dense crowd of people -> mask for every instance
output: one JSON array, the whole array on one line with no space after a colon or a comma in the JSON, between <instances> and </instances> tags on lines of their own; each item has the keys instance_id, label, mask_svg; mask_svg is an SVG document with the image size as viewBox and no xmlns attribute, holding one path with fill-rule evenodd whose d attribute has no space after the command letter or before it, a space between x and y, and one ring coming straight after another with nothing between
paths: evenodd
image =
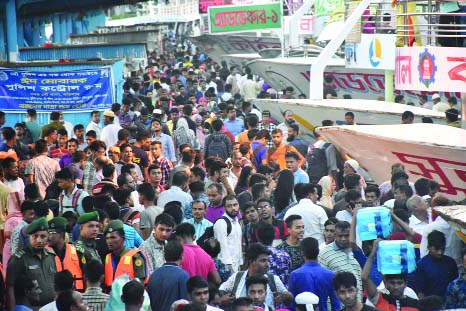
<instances>
[{"instance_id":1,"label":"dense crowd of people","mask_svg":"<svg viewBox=\"0 0 466 311\"><path fill-rule=\"evenodd\" d=\"M49 124L38 124L36 110L28 109L26 122L2 128L4 142L0 146L2 177L0 192L4 235L3 268L0 297L7 310L141 310L265 310L431 310L466 307L466 247L447 222L433 212L432 207L455 204L439 192L437 181L409 176L401 163L392 163L390 180L378 185L367 179L358 163L314 131L315 142L306 142L291 110L284 111L282 120L274 120L268 110L259 111L246 99L275 97L276 93L254 77L249 68L228 68L226 62L218 65L187 42L176 44L169 43L163 53L151 55L148 66L138 79L128 79L124 86L124 99L103 112L91 111L89 124L70 124L60 112L51 112ZM361 241L357 233L357 212L371 206L386 206L393 218L393 230L387 240L409 240L416 245L417 269L411 273L381 275L377 267L378 240ZM282 98L294 98L293 87L282 91ZM326 79L326 98L332 97L331 79ZM345 124L354 124L355 115L350 112L345 115ZM322 126L332 125L335 120L322 120Z\"/></svg>"}]
</instances>

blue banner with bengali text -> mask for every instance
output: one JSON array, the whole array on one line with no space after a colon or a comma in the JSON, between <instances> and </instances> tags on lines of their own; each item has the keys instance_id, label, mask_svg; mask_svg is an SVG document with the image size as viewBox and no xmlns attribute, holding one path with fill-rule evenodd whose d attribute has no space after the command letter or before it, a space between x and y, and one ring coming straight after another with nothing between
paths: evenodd
<instances>
[{"instance_id":1,"label":"blue banner with bengali text","mask_svg":"<svg viewBox=\"0 0 466 311\"><path fill-rule=\"evenodd\" d=\"M109 107L114 101L114 85L112 76L111 67L101 67L103 68L52 72L38 71L28 71L6 68L0 68L0 110L5 111L15 111L29 109L35 109L39 111L71 110L76 111L82 111L97 110Z\"/></svg>"}]
</instances>

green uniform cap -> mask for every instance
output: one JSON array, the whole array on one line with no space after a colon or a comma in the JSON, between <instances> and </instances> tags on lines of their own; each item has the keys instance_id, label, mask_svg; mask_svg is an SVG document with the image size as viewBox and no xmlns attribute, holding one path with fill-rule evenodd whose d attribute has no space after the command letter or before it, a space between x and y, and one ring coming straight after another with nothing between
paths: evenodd
<instances>
[{"instance_id":1,"label":"green uniform cap","mask_svg":"<svg viewBox=\"0 0 466 311\"><path fill-rule=\"evenodd\" d=\"M77 219L77 224L83 224L92 221L99 221L99 215L97 211L93 211L95 212L91 212L83 214Z\"/></svg>"},{"instance_id":2,"label":"green uniform cap","mask_svg":"<svg viewBox=\"0 0 466 311\"><path fill-rule=\"evenodd\" d=\"M49 228L49 229L53 229L59 231L64 231L66 230L66 226L68 222L66 218L62 217L55 217L48 222Z\"/></svg>"},{"instance_id":3,"label":"green uniform cap","mask_svg":"<svg viewBox=\"0 0 466 311\"><path fill-rule=\"evenodd\" d=\"M33 234L39 231L47 231L49 228L47 221L45 217L42 217L35 220L28 225L26 230L25 231L27 235Z\"/></svg>"},{"instance_id":4,"label":"green uniform cap","mask_svg":"<svg viewBox=\"0 0 466 311\"><path fill-rule=\"evenodd\" d=\"M124 231L124 226L122 221L120 220L111 220L104 230L104 235L108 234L106 233L111 233L117 231L125 232Z\"/></svg>"}]
</instances>

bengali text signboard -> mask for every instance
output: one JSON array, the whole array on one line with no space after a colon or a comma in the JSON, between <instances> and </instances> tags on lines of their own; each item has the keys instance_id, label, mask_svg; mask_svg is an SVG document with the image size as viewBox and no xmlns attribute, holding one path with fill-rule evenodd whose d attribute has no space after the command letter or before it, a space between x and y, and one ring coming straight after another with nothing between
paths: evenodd
<instances>
[{"instance_id":1,"label":"bengali text signboard","mask_svg":"<svg viewBox=\"0 0 466 311\"><path fill-rule=\"evenodd\" d=\"M361 34L361 43L346 43L345 47L346 63L346 68L374 69L395 70L395 48L396 34Z\"/></svg>"},{"instance_id":2,"label":"bengali text signboard","mask_svg":"<svg viewBox=\"0 0 466 311\"><path fill-rule=\"evenodd\" d=\"M210 32L213 33L234 32L281 28L282 23L280 3L273 3L271 4L256 5L234 6L208 7Z\"/></svg>"},{"instance_id":3,"label":"bengali text signboard","mask_svg":"<svg viewBox=\"0 0 466 311\"><path fill-rule=\"evenodd\" d=\"M16 69L0 68L0 107L5 111L14 111L33 108L39 111L70 110L78 111L99 109L109 107L114 101L114 91L110 66L96 69L54 72L25 71Z\"/></svg>"},{"instance_id":4,"label":"bengali text signboard","mask_svg":"<svg viewBox=\"0 0 466 311\"><path fill-rule=\"evenodd\" d=\"M401 90L435 91L436 92L446 91L451 92L458 92L466 89L466 49L462 48L440 47L404 47L396 49L395 68L395 88Z\"/></svg>"}]
</instances>

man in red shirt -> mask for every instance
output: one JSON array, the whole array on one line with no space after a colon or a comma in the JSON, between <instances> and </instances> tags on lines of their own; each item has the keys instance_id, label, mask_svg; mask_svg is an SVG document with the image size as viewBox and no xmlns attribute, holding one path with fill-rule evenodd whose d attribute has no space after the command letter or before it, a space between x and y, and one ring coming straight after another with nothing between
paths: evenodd
<instances>
[{"instance_id":1,"label":"man in red shirt","mask_svg":"<svg viewBox=\"0 0 466 311\"><path fill-rule=\"evenodd\" d=\"M206 280L218 286L221 282L221 280L212 258L199 246L194 243L195 239L195 229L193 225L188 223L182 223L176 227L175 234L178 241L183 244L183 257L181 265L181 268L188 272L189 276L200 276Z\"/></svg>"}]
</instances>

